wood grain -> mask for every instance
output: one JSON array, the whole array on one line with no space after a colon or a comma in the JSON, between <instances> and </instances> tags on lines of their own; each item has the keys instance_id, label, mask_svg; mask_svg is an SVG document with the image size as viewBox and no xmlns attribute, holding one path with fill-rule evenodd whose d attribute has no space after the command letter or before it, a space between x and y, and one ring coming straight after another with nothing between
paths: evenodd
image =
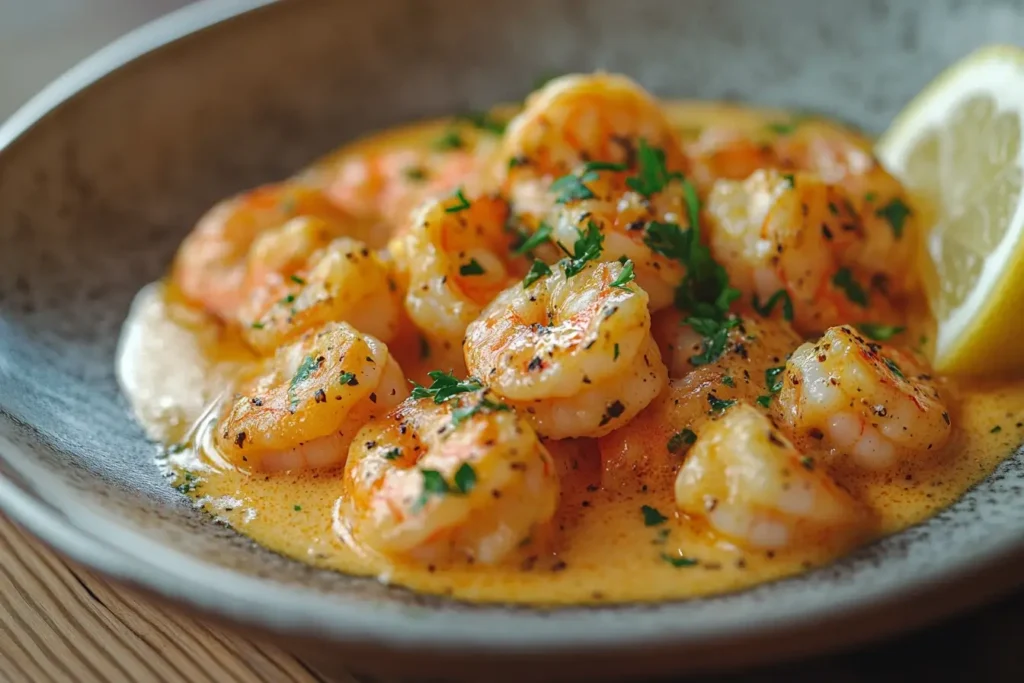
<instances>
[{"instance_id":1,"label":"wood grain","mask_svg":"<svg viewBox=\"0 0 1024 683\"><path fill-rule=\"evenodd\" d=\"M0 680L23 682L70 681L76 683L104 683L116 681L171 683L182 681L206 683L328 683L326 679L293 656L272 645L254 641L155 606L82 569L68 564L4 517L0 519ZM359 683L353 677L346 683Z\"/></svg>"}]
</instances>

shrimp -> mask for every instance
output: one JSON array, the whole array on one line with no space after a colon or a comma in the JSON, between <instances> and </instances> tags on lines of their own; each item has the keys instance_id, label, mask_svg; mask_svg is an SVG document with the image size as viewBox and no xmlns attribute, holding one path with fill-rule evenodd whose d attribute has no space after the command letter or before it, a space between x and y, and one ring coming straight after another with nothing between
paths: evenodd
<instances>
[{"instance_id":1,"label":"shrimp","mask_svg":"<svg viewBox=\"0 0 1024 683\"><path fill-rule=\"evenodd\" d=\"M909 352L868 341L850 326L830 328L818 341L800 346L786 364L781 390L773 409L780 425L789 431L795 441L831 451L833 462L852 465L854 469L881 470L900 465L916 465L931 452L939 450L951 436L951 421L935 382L922 362Z\"/></svg>"},{"instance_id":2,"label":"shrimp","mask_svg":"<svg viewBox=\"0 0 1024 683\"><path fill-rule=\"evenodd\" d=\"M546 526L555 513L559 498L559 479L551 457L530 425L487 389L477 389L440 403L426 398L406 400L386 417L362 428L351 447L343 478L343 492L336 508L336 529L348 541L391 558L404 558L433 563L462 559L490 564L499 563L527 541L537 528Z\"/></svg>"},{"instance_id":3,"label":"shrimp","mask_svg":"<svg viewBox=\"0 0 1024 683\"><path fill-rule=\"evenodd\" d=\"M213 435L213 446L222 458L239 470L268 472L336 466L343 462L352 439L361 427L376 416L384 414L408 395L403 373L382 342L368 335L362 334L346 323L330 323L279 349L276 355L261 362L239 383L233 401L226 403Z\"/></svg>"},{"instance_id":4,"label":"shrimp","mask_svg":"<svg viewBox=\"0 0 1024 683\"><path fill-rule=\"evenodd\" d=\"M516 219L527 232L537 232L545 222L552 228L551 237L557 242L572 244L576 231L594 223L605 236L605 259L629 258L634 262L637 281L649 294L651 307L656 310L671 304L673 292L684 275L681 264L648 246L647 226L658 223L688 226L689 206L696 203L696 195L687 196L682 179L686 161L671 125L654 98L634 82L620 75L599 74L558 78L530 97L523 112L510 123L501 157L504 190L510 199Z\"/></svg>"},{"instance_id":5,"label":"shrimp","mask_svg":"<svg viewBox=\"0 0 1024 683\"><path fill-rule=\"evenodd\" d=\"M735 402L764 403L770 399L789 353L802 341L787 323L780 320L753 318L737 318L734 326L728 331L721 355L706 363L699 357L706 353L703 339L688 326L680 324L679 314L666 311L656 315L654 334L669 367L669 385L655 400L628 424L598 440L602 470L602 483L605 488L632 491L664 489L679 468L697 433L710 421ZM695 366L694 358L703 362Z\"/></svg>"},{"instance_id":6,"label":"shrimp","mask_svg":"<svg viewBox=\"0 0 1024 683\"><path fill-rule=\"evenodd\" d=\"M181 244L172 267L171 277L184 296L224 320L233 320L246 297L247 256L257 238L266 231L278 228L296 216L311 216L321 219L326 229L336 236L344 234L360 237L360 227L350 215L333 204L317 189L293 183L286 183L261 187L221 202L204 215Z\"/></svg>"},{"instance_id":7,"label":"shrimp","mask_svg":"<svg viewBox=\"0 0 1024 683\"><path fill-rule=\"evenodd\" d=\"M666 382L666 370L651 334L647 295L635 282L616 287L610 286L624 271L620 263L588 263L571 276L567 272L571 264L564 262L528 286L519 283L502 292L467 329L464 347L468 372L480 378L513 407L522 412L540 434L553 438L600 436L627 423L660 392Z\"/></svg>"},{"instance_id":8,"label":"shrimp","mask_svg":"<svg viewBox=\"0 0 1024 683\"><path fill-rule=\"evenodd\" d=\"M707 212L712 253L728 272L730 283L751 297L756 305L782 298L792 308L794 327L804 334L814 334L842 322L897 322L899 305L916 285L913 273L914 244L908 239L900 239L889 227L866 221L841 191L809 174L784 175L772 170L759 170L743 181L718 181L707 200Z\"/></svg>"},{"instance_id":9,"label":"shrimp","mask_svg":"<svg viewBox=\"0 0 1024 683\"><path fill-rule=\"evenodd\" d=\"M250 282L249 297L239 314L242 336L249 345L261 353L269 353L296 336L332 321L345 321L360 331L387 343L396 336L401 312L400 296L383 260L362 242L346 237L336 238L325 244L316 239L303 239L302 232L317 228L318 219L305 218L292 220L280 230L265 234L254 247L249 259ZM290 267L282 267L285 259L291 260Z\"/></svg>"},{"instance_id":10,"label":"shrimp","mask_svg":"<svg viewBox=\"0 0 1024 683\"><path fill-rule=\"evenodd\" d=\"M866 533L868 518L847 491L838 486L815 460L802 454L777 430L768 417L752 406L744 404L732 408L720 419L705 426L698 436L675 480L675 500L679 509L692 518L705 520L716 532L746 547L773 550L850 542Z\"/></svg>"},{"instance_id":11,"label":"shrimp","mask_svg":"<svg viewBox=\"0 0 1024 683\"><path fill-rule=\"evenodd\" d=\"M429 338L447 348L458 348L468 325L494 297L526 272L525 260L512 254L514 236L504 229L509 207L499 197L485 196L468 199L461 192L455 197L429 202L418 211L409 230L392 242L390 249L407 283L405 309L411 319Z\"/></svg>"}]
</instances>

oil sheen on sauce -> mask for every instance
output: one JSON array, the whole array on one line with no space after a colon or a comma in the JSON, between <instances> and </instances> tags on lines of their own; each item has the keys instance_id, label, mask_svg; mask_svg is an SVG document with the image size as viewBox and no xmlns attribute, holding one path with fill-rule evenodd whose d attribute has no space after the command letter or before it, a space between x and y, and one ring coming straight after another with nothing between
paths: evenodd
<instances>
[{"instance_id":1,"label":"oil sheen on sauce","mask_svg":"<svg viewBox=\"0 0 1024 683\"><path fill-rule=\"evenodd\" d=\"M151 438L171 446L159 460L174 484L212 515L268 548L315 566L356 575L372 576L416 590L468 600L554 604L678 599L737 590L828 563L848 549L822 545L797 552L749 551L709 534L675 512L671 479L637 490L608 490L601 487L600 461L593 443L585 440L548 443L562 473L562 499L550 539L532 541L507 563L496 567L463 564L440 567L392 562L351 548L334 531L333 510L341 492L341 470L248 476L221 465L200 447L211 418L203 410L229 387L234 369L253 358L234 334L211 318L186 305L169 285L157 282L139 293L122 336L118 365L119 381ZM1010 455L1023 439L1024 383L959 385L951 410L956 429L953 438L927 469L871 475L853 483L857 496L875 510L875 536L889 534L922 521L953 502ZM738 127L763 125L765 112L682 102L666 106L684 136L712 119L732 118ZM391 348L409 379L421 380L437 363L412 330ZM445 126L434 122L356 143L363 150L372 145L429 143ZM641 507L656 508L667 520L649 526ZM346 154L343 149L320 163L320 169Z\"/></svg>"}]
</instances>

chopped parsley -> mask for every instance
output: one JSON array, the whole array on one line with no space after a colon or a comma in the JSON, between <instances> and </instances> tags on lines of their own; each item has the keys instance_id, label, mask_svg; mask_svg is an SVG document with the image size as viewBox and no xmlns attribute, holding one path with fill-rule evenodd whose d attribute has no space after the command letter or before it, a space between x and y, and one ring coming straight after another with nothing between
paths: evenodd
<instances>
[{"instance_id":1,"label":"chopped parsley","mask_svg":"<svg viewBox=\"0 0 1024 683\"><path fill-rule=\"evenodd\" d=\"M995 425L990 431L990 433L997 433L1001 432L1002 429L1000 425Z\"/></svg>"},{"instance_id":2,"label":"chopped parsley","mask_svg":"<svg viewBox=\"0 0 1024 683\"><path fill-rule=\"evenodd\" d=\"M780 175L787 184L789 188L795 187L795 181L794 174L790 173Z\"/></svg>"},{"instance_id":3,"label":"chopped parsley","mask_svg":"<svg viewBox=\"0 0 1024 683\"><path fill-rule=\"evenodd\" d=\"M251 323L251 327L254 329L260 330L264 329L265 325L263 322L258 321Z\"/></svg>"},{"instance_id":4,"label":"chopped parsley","mask_svg":"<svg viewBox=\"0 0 1024 683\"><path fill-rule=\"evenodd\" d=\"M347 385L351 384L356 377L354 373L348 372L343 372L339 377L339 384L343 385Z\"/></svg>"},{"instance_id":5,"label":"chopped parsley","mask_svg":"<svg viewBox=\"0 0 1024 683\"><path fill-rule=\"evenodd\" d=\"M295 283L301 285L305 285L306 281L302 278L299 276L294 274L290 276L290 280Z\"/></svg>"},{"instance_id":6,"label":"chopped parsley","mask_svg":"<svg viewBox=\"0 0 1024 683\"><path fill-rule=\"evenodd\" d=\"M484 269L474 257L469 262L460 266L459 269L459 274L463 276L473 276L482 275L486 272Z\"/></svg>"},{"instance_id":7,"label":"chopped parsley","mask_svg":"<svg viewBox=\"0 0 1024 683\"><path fill-rule=\"evenodd\" d=\"M760 406L765 408L769 408L772 397L772 395L770 394L758 396L755 402Z\"/></svg>"},{"instance_id":8,"label":"chopped parsley","mask_svg":"<svg viewBox=\"0 0 1024 683\"><path fill-rule=\"evenodd\" d=\"M322 356L315 357L311 355L304 357L289 384L288 391L288 395L290 399L290 407L293 412L298 407L300 400L295 396L295 392L298 386L309 380L313 373L319 369L324 360Z\"/></svg>"},{"instance_id":9,"label":"chopped parsley","mask_svg":"<svg viewBox=\"0 0 1024 683\"><path fill-rule=\"evenodd\" d=\"M524 289L529 287L539 279L552 274L550 267L544 262L536 259L532 264L530 269L526 276L524 277L523 284Z\"/></svg>"},{"instance_id":10,"label":"chopped parsley","mask_svg":"<svg viewBox=\"0 0 1024 683\"><path fill-rule=\"evenodd\" d=\"M626 260L623 268L618 277L608 285L611 287L622 289L627 291L631 291L627 284L635 280L634 266L632 260Z\"/></svg>"},{"instance_id":11,"label":"chopped parsley","mask_svg":"<svg viewBox=\"0 0 1024 683\"><path fill-rule=\"evenodd\" d=\"M486 398L481 398L478 402L470 406L456 408L452 412L452 426L457 427L464 421L483 411L493 412L508 411L512 409L506 404L493 401Z\"/></svg>"},{"instance_id":12,"label":"chopped parsley","mask_svg":"<svg viewBox=\"0 0 1024 683\"><path fill-rule=\"evenodd\" d=\"M768 130L778 135L789 135L796 131L798 124L795 120L790 122L774 122L767 125Z\"/></svg>"},{"instance_id":13,"label":"chopped parsley","mask_svg":"<svg viewBox=\"0 0 1024 683\"><path fill-rule=\"evenodd\" d=\"M565 252L568 258L564 259L560 262L567 278L577 275L584 269L587 263L600 257L603 249L604 237L596 224L592 221L588 221L587 232L577 229L578 237L574 244L572 253L568 251L564 246L559 243L559 247Z\"/></svg>"},{"instance_id":14,"label":"chopped parsley","mask_svg":"<svg viewBox=\"0 0 1024 683\"><path fill-rule=\"evenodd\" d=\"M713 414L720 414L736 403L736 399L721 399L712 393L708 393L707 398L710 408L710 412Z\"/></svg>"},{"instance_id":15,"label":"chopped parsley","mask_svg":"<svg viewBox=\"0 0 1024 683\"><path fill-rule=\"evenodd\" d=\"M456 213L468 209L471 205L467 198L465 196L461 187L455 191L453 197L458 200L458 202L445 208L445 213Z\"/></svg>"},{"instance_id":16,"label":"chopped parsley","mask_svg":"<svg viewBox=\"0 0 1024 683\"><path fill-rule=\"evenodd\" d=\"M627 187L646 197L661 191L673 180L683 180L683 175L678 172L669 172L665 164L665 155L663 150L649 146L645 139L640 138L637 149L637 175L626 179Z\"/></svg>"},{"instance_id":17,"label":"chopped parsley","mask_svg":"<svg viewBox=\"0 0 1024 683\"><path fill-rule=\"evenodd\" d=\"M592 171L578 176L574 174L565 175L555 180L550 187L551 191L557 194L556 203L563 204L571 202L591 199L597 196L584 184L597 179L597 173Z\"/></svg>"},{"instance_id":18,"label":"chopped parsley","mask_svg":"<svg viewBox=\"0 0 1024 683\"><path fill-rule=\"evenodd\" d=\"M507 123L497 119L487 112L470 112L457 118L470 124L479 129L498 135L502 135L505 131Z\"/></svg>"},{"instance_id":19,"label":"chopped parsley","mask_svg":"<svg viewBox=\"0 0 1024 683\"><path fill-rule=\"evenodd\" d=\"M402 452L400 448L394 447L387 451L384 455L385 459L390 461L398 459L402 456Z\"/></svg>"},{"instance_id":20,"label":"chopped parsley","mask_svg":"<svg viewBox=\"0 0 1024 683\"><path fill-rule=\"evenodd\" d=\"M884 324L864 323L856 324L857 329L870 338L877 341L886 341L898 334L904 331L905 327Z\"/></svg>"},{"instance_id":21,"label":"chopped parsley","mask_svg":"<svg viewBox=\"0 0 1024 683\"><path fill-rule=\"evenodd\" d=\"M546 223L541 222L535 232L524 239L520 245L514 249L513 254L517 256L523 255L537 248L541 245L549 240L553 230L551 226Z\"/></svg>"},{"instance_id":22,"label":"chopped parsley","mask_svg":"<svg viewBox=\"0 0 1024 683\"><path fill-rule=\"evenodd\" d=\"M475 488L477 480L476 472L469 463L463 463L455 473L454 478L455 489L462 494L467 494Z\"/></svg>"},{"instance_id":23,"label":"chopped parsley","mask_svg":"<svg viewBox=\"0 0 1024 683\"><path fill-rule=\"evenodd\" d=\"M867 192L864 196L864 200L868 202L873 202L877 197L877 193L872 191L873 192Z\"/></svg>"},{"instance_id":24,"label":"chopped parsley","mask_svg":"<svg viewBox=\"0 0 1024 683\"><path fill-rule=\"evenodd\" d=\"M297 505L297 504L293 506L293 510L297 512L302 510L302 509L301 505Z\"/></svg>"},{"instance_id":25,"label":"chopped parsley","mask_svg":"<svg viewBox=\"0 0 1024 683\"><path fill-rule=\"evenodd\" d=\"M617 360L620 354L620 348L618 343L614 343L613 354L613 360Z\"/></svg>"},{"instance_id":26,"label":"chopped parsley","mask_svg":"<svg viewBox=\"0 0 1024 683\"><path fill-rule=\"evenodd\" d=\"M902 371L896 362L887 357L883 357L883 361L884 363L894 375L901 379L906 379Z\"/></svg>"},{"instance_id":27,"label":"chopped parsley","mask_svg":"<svg viewBox=\"0 0 1024 683\"><path fill-rule=\"evenodd\" d=\"M459 132L455 130L449 130L433 142L433 149L440 151L448 151L463 148L464 142Z\"/></svg>"},{"instance_id":28,"label":"chopped parsley","mask_svg":"<svg viewBox=\"0 0 1024 683\"><path fill-rule=\"evenodd\" d=\"M667 449L670 453L677 454L682 452L695 442L697 438L696 432L688 428L685 428L669 438L667 445Z\"/></svg>"},{"instance_id":29,"label":"chopped parsley","mask_svg":"<svg viewBox=\"0 0 1024 683\"><path fill-rule=\"evenodd\" d=\"M814 470L815 463L813 458L809 456L803 456L800 460L800 465L810 472Z\"/></svg>"},{"instance_id":30,"label":"chopped parsley","mask_svg":"<svg viewBox=\"0 0 1024 683\"><path fill-rule=\"evenodd\" d=\"M651 250L662 255L685 264L690 258L693 236L691 231L683 231L678 224L655 221L651 221L646 227L643 241Z\"/></svg>"},{"instance_id":31,"label":"chopped parsley","mask_svg":"<svg viewBox=\"0 0 1024 683\"><path fill-rule=\"evenodd\" d=\"M792 321L794 314L792 300L788 292L784 289L779 289L774 293L762 304L759 300L757 294L753 294L752 305L756 312L765 317L770 316L776 304L781 302L781 309L785 320Z\"/></svg>"},{"instance_id":32,"label":"chopped parsley","mask_svg":"<svg viewBox=\"0 0 1024 683\"><path fill-rule=\"evenodd\" d=\"M424 181L427 177L427 172L423 167L415 166L404 168L403 174L407 179L415 181Z\"/></svg>"},{"instance_id":33,"label":"chopped parsley","mask_svg":"<svg viewBox=\"0 0 1024 683\"><path fill-rule=\"evenodd\" d=\"M691 567L699 564L699 560L683 556L674 556L663 553L660 556L662 560L677 568Z\"/></svg>"},{"instance_id":34,"label":"chopped parsley","mask_svg":"<svg viewBox=\"0 0 1024 683\"><path fill-rule=\"evenodd\" d=\"M442 403L459 394L476 391L482 388L482 384L475 378L470 377L465 380L458 380L452 372L447 373L437 370L427 372L433 383L428 388L412 381L413 387L411 394L412 399L432 398L436 404Z\"/></svg>"},{"instance_id":35,"label":"chopped parsley","mask_svg":"<svg viewBox=\"0 0 1024 683\"><path fill-rule=\"evenodd\" d=\"M278 302L280 306L281 305L285 305L290 304L294 302L296 298L294 294L288 294Z\"/></svg>"},{"instance_id":36,"label":"chopped parsley","mask_svg":"<svg viewBox=\"0 0 1024 683\"><path fill-rule=\"evenodd\" d=\"M852 273L849 269L844 267L839 269L832 278L832 284L842 290L851 302L862 307L867 307L868 303L867 294L860 284L854 280Z\"/></svg>"},{"instance_id":37,"label":"chopped parsley","mask_svg":"<svg viewBox=\"0 0 1024 683\"><path fill-rule=\"evenodd\" d=\"M885 219L889 224L892 230L894 236L897 240L902 238L906 219L912 214L911 210L903 201L898 198L894 198L884 206L875 211L875 215Z\"/></svg>"},{"instance_id":38,"label":"chopped parsley","mask_svg":"<svg viewBox=\"0 0 1024 683\"><path fill-rule=\"evenodd\" d=\"M783 378L782 376L785 370L785 366L778 366L776 367L768 368L765 372L765 378L768 391L773 394L778 392L782 389L783 383Z\"/></svg>"},{"instance_id":39,"label":"chopped parsley","mask_svg":"<svg viewBox=\"0 0 1024 683\"><path fill-rule=\"evenodd\" d=\"M735 387L734 379L730 376L726 376L722 378L722 383L726 386L731 387Z\"/></svg>"},{"instance_id":40,"label":"chopped parsley","mask_svg":"<svg viewBox=\"0 0 1024 683\"><path fill-rule=\"evenodd\" d=\"M655 508L644 504L641 508L645 526L650 527L660 525L669 519L662 514Z\"/></svg>"},{"instance_id":41,"label":"chopped parsley","mask_svg":"<svg viewBox=\"0 0 1024 683\"><path fill-rule=\"evenodd\" d=\"M589 161L584 166L584 174L589 172L608 171L620 172L628 170L628 166L623 163L596 161Z\"/></svg>"},{"instance_id":42,"label":"chopped parsley","mask_svg":"<svg viewBox=\"0 0 1024 683\"><path fill-rule=\"evenodd\" d=\"M729 330L737 326L740 321L736 318L731 318L723 321L706 318L696 318L691 316L684 321L689 323L693 329L703 336L703 349L701 353L691 356L690 361L695 366L710 364L719 358L724 351L727 343Z\"/></svg>"},{"instance_id":43,"label":"chopped parsley","mask_svg":"<svg viewBox=\"0 0 1024 683\"><path fill-rule=\"evenodd\" d=\"M416 502L413 507L414 510L419 510L425 505L431 496L441 496L449 492L450 488L448 484L441 473L435 470L423 469L421 472L423 479L423 486L420 498Z\"/></svg>"}]
</instances>

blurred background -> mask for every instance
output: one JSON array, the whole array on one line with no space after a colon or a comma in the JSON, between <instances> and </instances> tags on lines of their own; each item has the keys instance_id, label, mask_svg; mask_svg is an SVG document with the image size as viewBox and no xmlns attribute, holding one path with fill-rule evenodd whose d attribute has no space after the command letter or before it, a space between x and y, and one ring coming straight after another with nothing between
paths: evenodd
<instances>
[{"instance_id":1,"label":"blurred background","mask_svg":"<svg viewBox=\"0 0 1024 683\"><path fill-rule=\"evenodd\" d=\"M0 0L0 121L4 120L43 86L85 57L120 35L152 19L188 4L191 0Z\"/></svg>"}]
</instances>

